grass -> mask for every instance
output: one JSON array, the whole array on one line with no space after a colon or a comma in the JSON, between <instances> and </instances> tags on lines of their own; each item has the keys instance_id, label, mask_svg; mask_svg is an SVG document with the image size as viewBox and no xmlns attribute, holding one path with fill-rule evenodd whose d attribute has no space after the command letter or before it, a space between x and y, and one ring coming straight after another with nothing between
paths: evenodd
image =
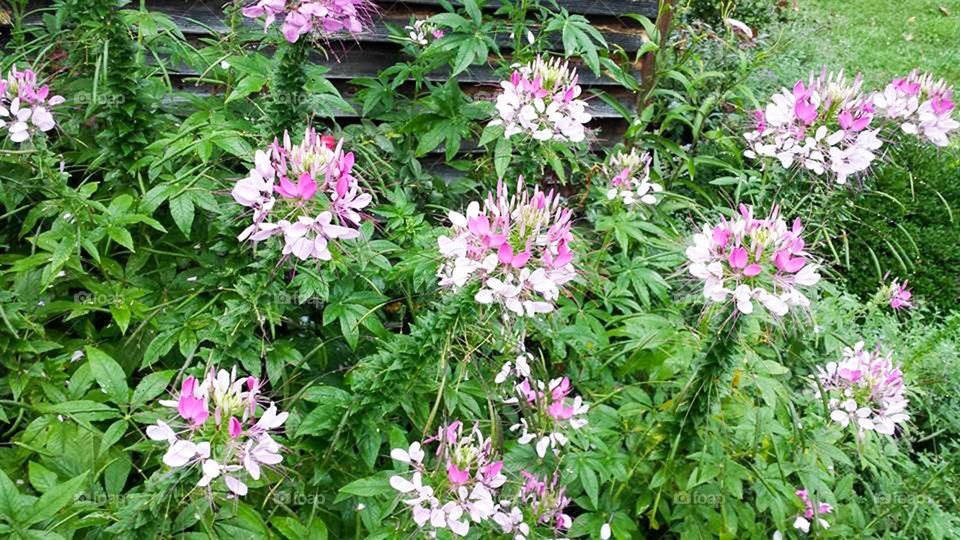
<instances>
[{"instance_id":1,"label":"grass","mask_svg":"<svg viewBox=\"0 0 960 540\"><path fill-rule=\"evenodd\" d=\"M960 0L797 0L797 11L788 10L784 21L770 26L766 31L774 41L780 38L782 50L766 75L770 77L768 83L794 81L825 65L829 71L842 68L848 73L863 72L866 88L880 88L892 78L903 75L915 68L931 72L953 84L960 83Z\"/></svg>"}]
</instances>

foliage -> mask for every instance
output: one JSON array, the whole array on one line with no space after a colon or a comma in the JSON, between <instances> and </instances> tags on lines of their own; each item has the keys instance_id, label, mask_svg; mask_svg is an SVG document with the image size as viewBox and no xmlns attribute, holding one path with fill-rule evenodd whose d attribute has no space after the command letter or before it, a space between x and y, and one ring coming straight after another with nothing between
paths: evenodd
<instances>
[{"instance_id":1,"label":"foliage","mask_svg":"<svg viewBox=\"0 0 960 540\"><path fill-rule=\"evenodd\" d=\"M955 201L960 200L960 164L955 148L937 152L927 148L913 148L891 155L891 163L876 178L876 188L891 197L867 197L856 211L861 217L863 225L856 227L856 240L850 244L850 260L864 260L874 263L857 267L850 265L847 280L852 290L865 298L874 294L886 271L910 280L913 289L929 303L931 308L945 314L956 307L960 296L960 281L953 269L960 260L958 241L960 237L960 224L957 220Z\"/></svg>"},{"instance_id":2,"label":"foliage","mask_svg":"<svg viewBox=\"0 0 960 540\"><path fill-rule=\"evenodd\" d=\"M220 31L186 38L171 19L142 3L60 0L32 19L18 1L3 68L35 69L38 81L4 86L0 99L6 119L14 99L47 91L68 100L50 107L57 126L16 143L0 128L0 430L6 443L0 447L0 536L18 538L325 538L498 537L683 538L860 537L951 538L960 535L957 495L960 380L951 368L960 354L957 258L957 143L935 153L917 141L880 156L875 173L838 190L801 173L744 159L749 116L770 94L755 78L781 51L725 30L630 16L650 36L636 52L609 46L599 27L551 2L445 3L428 19L388 31L405 58L341 90L311 58L336 52L321 27L292 44L280 24L248 30L238 5L227 6ZM581 90L588 109L601 103L622 116L623 137L606 146L593 137L541 140L490 123L503 112L467 84L471 71L487 68L508 83L539 56L558 59L542 73L557 74L560 59L571 63L560 86L524 72L525 100L569 104ZM838 422L818 374L858 342L890 352L902 371L909 418L890 434ZM324 245L303 245L309 213L335 211L354 190L373 195L342 221L320 223ZM735 282L770 309L745 308L738 292L703 297L712 262L729 284ZM886 272L911 282L913 306L894 311L878 280ZM822 273L785 312L773 296L792 293L783 283L803 268ZM583 81L600 75L621 87L605 93ZM189 71L186 90L173 83L173 70ZM757 227L744 215L783 217ZM496 198L502 181L518 199ZM511 309L536 294L536 309ZM523 197L513 191L520 175L529 187ZM625 178L640 192L624 198ZM341 111L357 120L337 124ZM695 244L709 256L690 256Z\"/></svg>"}]
</instances>

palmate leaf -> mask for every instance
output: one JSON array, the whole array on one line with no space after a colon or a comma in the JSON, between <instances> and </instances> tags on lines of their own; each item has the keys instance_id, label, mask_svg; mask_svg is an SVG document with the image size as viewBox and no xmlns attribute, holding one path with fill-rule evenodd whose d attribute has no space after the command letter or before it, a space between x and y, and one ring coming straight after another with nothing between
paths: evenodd
<instances>
[{"instance_id":1,"label":"palmate leaf","mask_svg":"<svg viewBox=\"0 0 960 540\"><path fill-rule=\"evenodd\" d=\"M86 479L88 472L83 472L82 474L66 482L54 486L50 488L32 505L31 509L26 511L24 525L29 526L53 517L60 509L67 505L82 488L83 484Z\"/></svg>"}]
</instances>

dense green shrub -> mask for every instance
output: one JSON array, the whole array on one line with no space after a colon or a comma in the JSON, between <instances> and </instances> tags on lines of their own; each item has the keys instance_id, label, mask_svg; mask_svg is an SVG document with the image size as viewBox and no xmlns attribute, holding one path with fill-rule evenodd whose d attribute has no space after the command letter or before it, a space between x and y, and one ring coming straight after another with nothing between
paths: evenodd
<instances>
[{"instance_id":1,"label":"dense green shrub","mask_svg":"<svg viewBox=\"0 0 960 540\"><path fill-rule=\"evenodd\" d=\"M495 13L467 0L407 29L388 29L404 60L350 83L359 90L347 99L310 59L323 42L277 22L261 35L262 11L246 44L236 3L228 6L223 33L187 40L169 17L127 2L59 0L10 44L0 116L28 103L32 111L0 129L0 499L0 536L18 538L262 538L313 539L508 538L952 538L960 536L957 506L960 316L927 317L924 308L895 313L869 273L909 263L917 301L950 309L934 296L956 282L948 238L923 234L932 223L954 234L957 156L902 146L878 180L860 174L843 187L745 158L744 127L765 98L747 83L771 53L730 34L639 19L649 38L633 56L609 46L587 19L548 2L503 3ZM624 117L625 132L612 148L592 144L582 110L602 101ZM487 63L504 79L497 104L471 96L458 75ZM572 69L607 76L623 88L589 101ZM165 70L184 66L213 93L174 91ZM510 114L536 115L540 98L561 118L531 127ZM346 107L361 117L345 127L329 120ZM869 370L830 367L840 361L871 362ZM111 101L77 104L81 95L120 96ZM830 527L803 512L816 502ZM643 59L646 79L633 69Z\"/></svg>"},{"instance_id":2,"label":"dense green shrub","mask_svg":"<svg viewBox=\"0 0 960 540\"><path fill-rule=\"evenodd\" d=\"M717 28L723 28L723 18L730 17L741 21L754 29L761 30L775 20L779 13L778 0L689 0L689 16L697 20L703 21Z\"/></svg>"},{"instance_id":3,"label":"dense green shrub","mask_svg":"<svg viewBox=\"0 0 960 540\"><path fill-rule=\"evenodd\" d=\"M855 213L862 223L851 228L849 260L843 266L845 276L852 290L866 299L875 293L881 285L884 273L900 279L909 279L914 291L932 308L945 315L960 306L960 225L960 154L955 147L941 150L919 147L893 153L888 164L870 181L868 189L881 192L887 196L862 197L858 202Z\"/></svg>"}]
</instances>

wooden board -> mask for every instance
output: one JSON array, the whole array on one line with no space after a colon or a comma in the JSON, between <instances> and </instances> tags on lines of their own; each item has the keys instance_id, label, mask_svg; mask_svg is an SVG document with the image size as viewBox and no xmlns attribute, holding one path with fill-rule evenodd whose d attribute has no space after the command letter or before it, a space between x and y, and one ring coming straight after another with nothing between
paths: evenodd
<instances>
[{"instance_id":1,"label":"wooden board","mask_svg":"<svg viewBox=\"0 0 960 540\"><path fill-rule=\"evenodd\" d=\"M627 14L641 14L653 20L657 15L658 5L657 0L556 0L556 6L561 9L565 9L570 13L588 15L603 15L617 17ZM223 15L226 0L147 0L148 9L174 14L204 17ZM431 8L435 11L442 10L441 0L405 0L401 3L382 0L374 0L382 12L396 11L408 5L408 9ZM483 7L488 11L500 7L501 3L497 0L488 0ZM458 7L464 4L459 0L449 0L450 4ZM542 0L545 6L554 9L552 0ZM241 2L241 5L252 5L254 0Z\"/></svg>"},{"instance_id":2,"label":"wooden board","mask_svg":"<svg viewBox=\"0 0 960 540\"><path fill-rule=\"evenodd\" d=\"M186 36L202 36L230 32L229 26L224 12L212 5L201 2L197 3L177 0L155 0L147 3L149 10L168 15ZM344 35L341 41L345 43L352 41L363 43L390 43L388 24L400 29L409 24L412 18L423 19L440 12L438 4L382 3L380 13L373 17L370 28L355 36ZM630 52L639 50L643 43L642 25L631 19L608 16L590 21L601 31L609 47L618 47ZM241 17L240 28L248 39L257 39L263 34L263 23L259 20ZM495 38L498 45L506 49L512 48L513 39L506 33L498 33ZM550 48L556 50L562 50L560 35L550 35ZM537 32L537 26L531 26L532 31ZM594 0L601 3L606 0Z\"/></svg>"}]
</instances>

